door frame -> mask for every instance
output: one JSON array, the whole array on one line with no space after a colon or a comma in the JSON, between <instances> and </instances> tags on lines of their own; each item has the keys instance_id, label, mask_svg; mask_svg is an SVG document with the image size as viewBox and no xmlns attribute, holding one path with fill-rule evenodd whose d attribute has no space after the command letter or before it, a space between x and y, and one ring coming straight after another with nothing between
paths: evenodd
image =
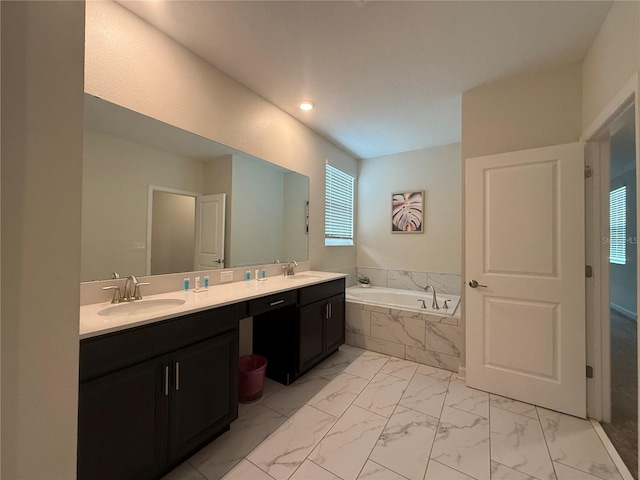
<instances>
[{"instance_id":1,"label":"door frame","mask_svg":"<svg viewBox=\"0 0 640 480\"><path fill-rule=\"evenodd\" d=\"M201 193L193 192L161 186L153 185L149 184L148 187L147 230L146 235L146 275L151 275L152 236L153 203L153 195L155 191L159 191L169 193L193 197L196 198L202 195Z\"/></svg>"},{"instance_id":2,"label":"door frame","mask_svg":"<svg viewBox=\"0 0 640 480\"><path fill-rule=\"evenodd\" d=\"M591 167L592 177L586 182L585 191L586 264L593 266L593 277L588 279L586 296L587 364L593 368L593 377L587 380L587 416L596 420L610 421L611 402L610 397L611 384L610 367L610 325L608 321L609 297L609 253L606 244L601 240L609 236L609 210L603 207L603 195L609 191L609 140L607 131L614 121L628 108L632 105L635 110L636 170L637 179L640 168L639 121L638 93L639 89L638 82L639 78L637 73L630 78L616 95L588 126L582 131L581 140L587 144L585 159L586 165ZM640 298L640 282L638 282L637 298ZM640 195L637 203L640 208ZM640 280L640 268L637 273ZM640 341L637 348L640 352Z\"/></svg>"}]
</instances>

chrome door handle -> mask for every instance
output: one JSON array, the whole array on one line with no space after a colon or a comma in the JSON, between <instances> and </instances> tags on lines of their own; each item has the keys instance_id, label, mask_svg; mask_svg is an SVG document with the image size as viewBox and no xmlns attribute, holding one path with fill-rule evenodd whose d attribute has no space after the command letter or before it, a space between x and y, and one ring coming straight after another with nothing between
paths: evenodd
<instances>
[{"instance_id":1,"label":"chrome door handle","mask_svg":"<svg viewBox=\"0 0 640 480\"><path fill-rule=\"evenodd\" d=\"M216 263L220 264L225 260L223 259L220 259L216 260Z\"/></svg>"},{"instance_id":2,"label":"chrome door handle","mask_svg":"<svg viewBox=\"0 0 640 480\"><path fill-rule=\"evenodd\" d=\"M487 287L487 285L485 285L479 284L476 280L472 280L468 283L471 288L483 287Z\"/></svg>"}]
</instances>

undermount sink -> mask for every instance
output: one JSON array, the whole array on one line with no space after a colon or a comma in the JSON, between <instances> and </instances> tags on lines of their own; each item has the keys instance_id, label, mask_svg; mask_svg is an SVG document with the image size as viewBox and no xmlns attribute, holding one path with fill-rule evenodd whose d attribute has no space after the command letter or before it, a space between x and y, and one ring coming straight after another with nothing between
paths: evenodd
<instances>
[{"instance_id":1,"label":"undermount sink","mask_svg":"<svg viewBox=\"0 0 640 480\"><path fill-rule=\"evenodd\" d=\"M98 312L98 315L103 316L127 316L154 313L158 313L184 304L186 300L180 299L155 299L151 300L139 300L128 303L121 303L104 309Z\"/></svg>"},{"instance_id":2,"label":"undermount sink","mask_svg":"<svg viewBox=\"0 0 640 480\"><path fill-rule=\"evenodd\" d=\"M306 274L302 273L300 274L290 275L285 278L287 278L293 280L308 280L319 279L323 277L321 275L311 274Z\"/></svg>"}]
</instances>

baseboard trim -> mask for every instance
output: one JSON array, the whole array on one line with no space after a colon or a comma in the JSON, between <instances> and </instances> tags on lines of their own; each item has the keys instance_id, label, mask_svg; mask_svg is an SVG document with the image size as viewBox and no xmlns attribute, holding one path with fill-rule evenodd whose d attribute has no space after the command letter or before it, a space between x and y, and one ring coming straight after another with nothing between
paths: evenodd
<instances>
[{"instance_id":1,"label":"baseboard trim","mask_svg":"<svg viewBox=\"0 0 640 480\"><path fill-rule=\"evenodd\" d=\"M457 377L462 380L466 380L466 367L462 366L459 366Z\"/></svg>"},{"instance_id":2,"label":"baseboard trim","mask_svg":"<svg viewBox=\"0 0 640 480\"><path fill-rule=\"evenodd\" d=\"M607 452L610 456L623 479L624 480L634 480L634 478L625 464L604 430L598 421L593 419L589 419L593 427L603 444Z\"/></svg>"},{"instance_id":3,"label":"baseboard trim","mask_svg":"<svg viewBox=\"0 0 640 480\"><path fill-rule=\"evenodd\" d=\"M610 303L610 308L624 316L634 320L637 321L637 313L631 311L623 307L613 303Z\"/></svg>"}]
</instances>

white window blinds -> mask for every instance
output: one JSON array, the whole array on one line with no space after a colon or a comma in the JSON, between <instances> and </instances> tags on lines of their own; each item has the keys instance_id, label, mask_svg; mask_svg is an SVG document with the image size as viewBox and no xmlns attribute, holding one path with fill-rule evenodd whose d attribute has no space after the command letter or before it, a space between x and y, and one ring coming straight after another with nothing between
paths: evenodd
<instances>
[{"instance_id":1,"label":"white window blinds","mask_svg":"<svg viewBox=\"0 0 640 480\"><path fill-rule=\"evenodd\" d=\"M326 199L325 222L325 245L353 245L354 196L354 177L347 174L328 164L326 166Z\"/></svg>"},{"instance_id":2,"label":"white window blinds","mask_svg":"<svg viewBox=\"0 0 640 480\"><path fill-rule=\"evenodd\" d=\"M610 249L610 263L624 265L626 262L626 186L623 186L610 192L610 235L609 239Z\"/></svg>"}]
</instances>

